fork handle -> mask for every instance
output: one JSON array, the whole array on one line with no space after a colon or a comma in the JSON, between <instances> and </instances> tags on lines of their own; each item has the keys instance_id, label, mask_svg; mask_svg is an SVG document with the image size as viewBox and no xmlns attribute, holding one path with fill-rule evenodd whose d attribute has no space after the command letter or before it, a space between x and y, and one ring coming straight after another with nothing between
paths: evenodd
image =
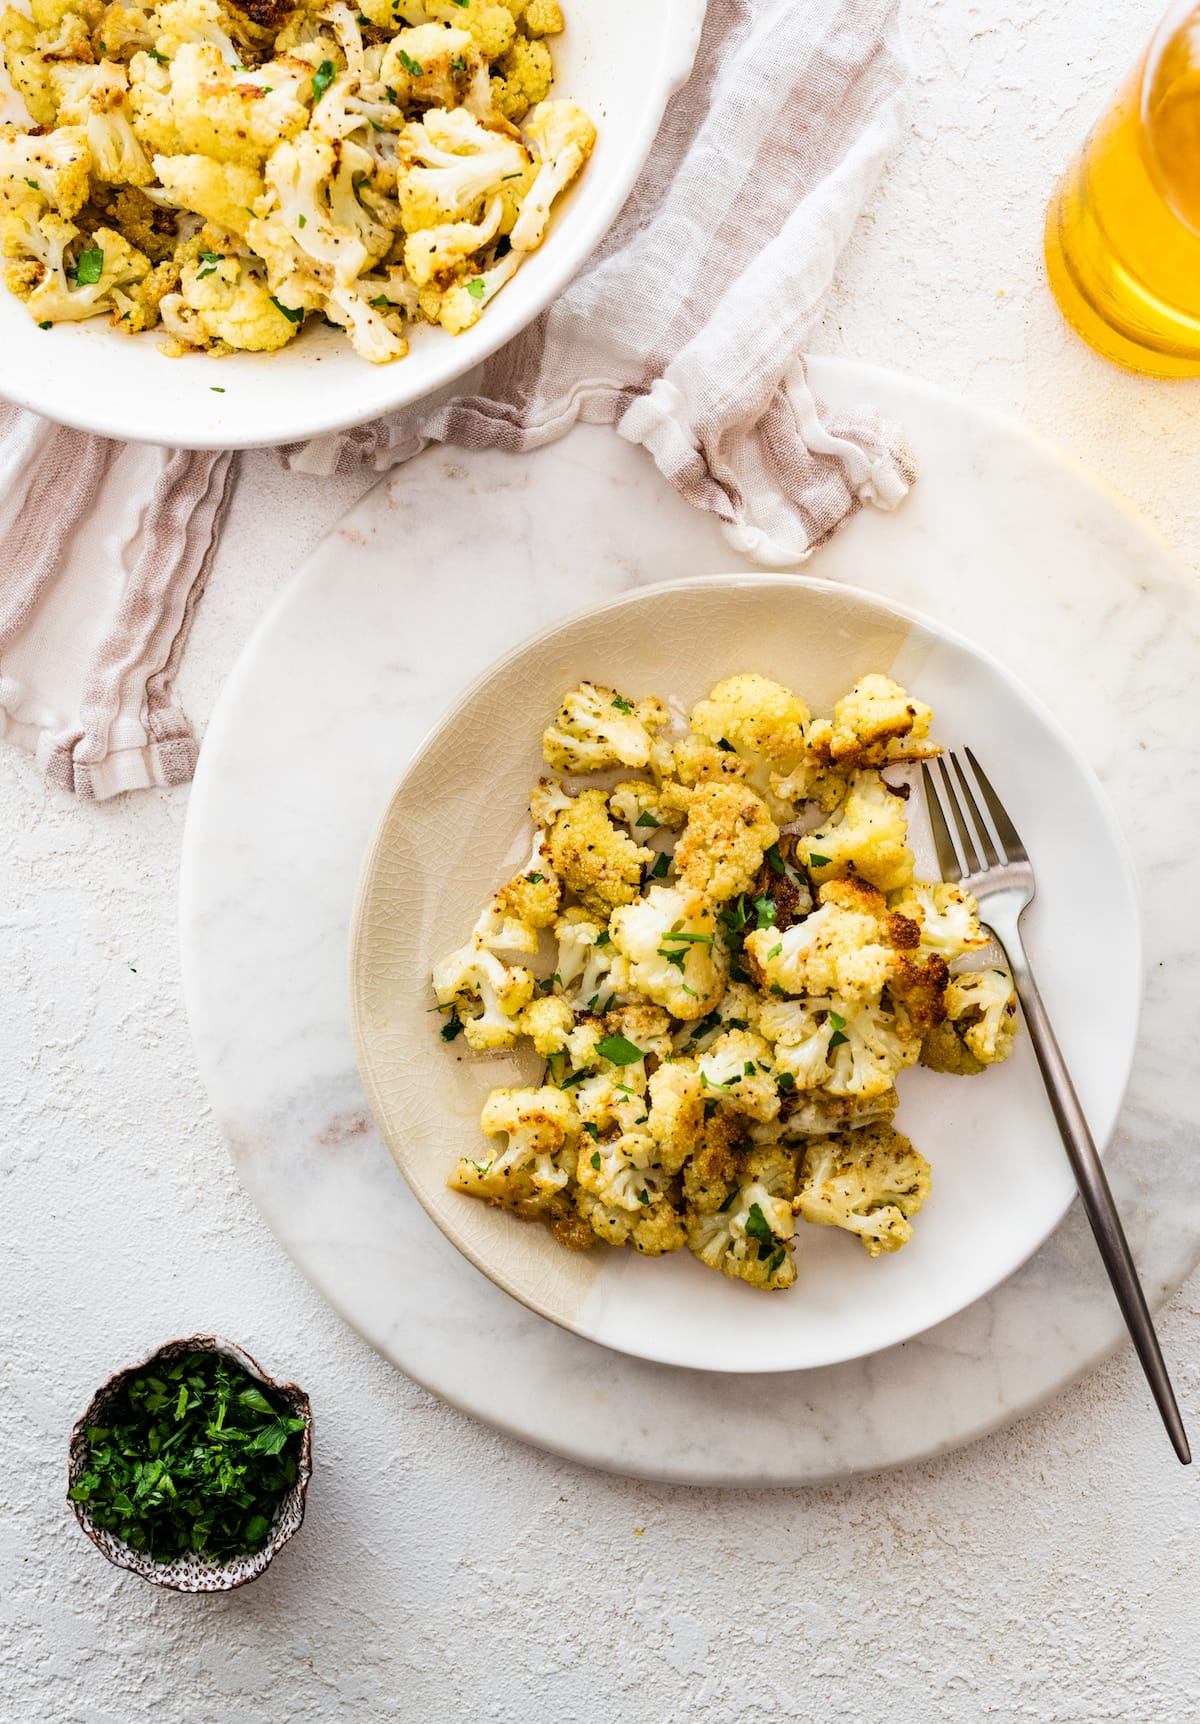
<instances>
[{"instance_id":1,"label":"fork handle","mask_svg":"<svg viewBox=\"0 0 1200 1724\"><path fill-rule=\"evenodd\" d=\"M1133 1344L1165 1426L1181 1463L1191 1463L1189 1444L1146 1300L1097 1148L1095 1144L1015 925L1005 938L995 935L1007 956L1053 1113L1077 1182L1083 1205Z\"/></svg>"}]
</instances>

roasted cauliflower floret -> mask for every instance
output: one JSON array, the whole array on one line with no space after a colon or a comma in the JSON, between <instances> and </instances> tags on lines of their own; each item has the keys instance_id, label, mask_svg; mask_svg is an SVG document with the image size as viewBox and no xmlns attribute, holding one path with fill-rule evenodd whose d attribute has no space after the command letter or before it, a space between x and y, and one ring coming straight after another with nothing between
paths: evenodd
<instances>
[{"instance_id":1,"label":"roasted cauliflower floret","mask_svg":"<svg viewBox=\"0 0 1200 1724\"><path fill-rule=\"evenodd\" d=\"M478 221L484 207L499 196L507 177L522 175L530 164L530 155L518 138L482 126L464 107L448 110L431 109L418 121L409 122L398 135L397 192L403 226L408 233L454 221Z\"/></svg>"},{"instance_id":2,"label":"roasted cauliflower floret","mask_svg":"<svg viewBox=\"0 0 1200 1724\"><path fill-rule=\"evenodd\" d=\"M882 1095L892 1089L898 1072L917 1062L922 1040L908 1016L884 998L880 1000L852 1001L832 995L827 1003L831 1030L827 1060L831 1071L823 1086L832 1095L866 1099Z\"/></svg>"},{"instance_id":3,"label":"roasted cauliflower floret","mask_svg":"<svg viewBox=\"0 0 1200 1724\"><path fill-rule=\"evenodd\" d=\"M465 274L441 292L435 320L452 335L460 334L477 323L490 301L516 272L520 262L520 254L511 252L488 267L469 277Z\"/></svg>"},{"instance_id":4,"label":"roasted cauliflower floret","mask_svg":"<svg viewBox=\"0 0 1200 1724\"><path fill-rule=\"evenodd\" d=\"M547 857L565 886L575 893L584 907L605 919L616 906L631 904L638 895L643 869L653 862L653 852L635 843L609 820L605 792L594 788L573 799L569 807L556 815L544 841Z\"/></svg>"},{"instance_id":5,"label":"roasted cauliflower floret","mask_svg":"<svg viewBox=\"0 0 1200 1724\"><path fill-rule=\"evenodd\" d=\"M525 1219L537 1219L563 1210L581 1124L569 1095L552 1088L530 1089L495 1089L484 1105L480 1127L488 1137L505 1140L489 1147L490 1154L477 1160L461 1158L450 1182L451 1188L513 1210Z\"/></svg>"},{"instance_id":6,"label":"roasted cauliflower floret","mask_svg":"<svg viewBox=\"0 0 1200 1724\"><path fill-rule=\"evenodd\" d=\"M581 1145L577 1175L578 1185L593 1194L605 1207L622 1209L635 1213L665 1199L669 1180L660 1163L657 1142L644 1131L629 1131L611 1139L598 1139Z\"/></svg>"},{"instance_id":7,"label":"roasted cauliflower floret","mask_svg":"<svg viewBox=\"0 0 1200 1724\"><path fill-rule=\"evenodd\" d=\"M694 1058L703 1100L731 1109L747 1118L762 1122L773 1119L779 1113L780 1101L774 1077L770 1045L762 1036L747 1030L731 1029L718 1036L705 1051Z\"/></svg>"},{"instance_id":8,"label":"roasted cauliflower floret","mask_svg":"<svg viewBox=\"0 0 1200 1724\"><path fill-rule=\"evenodd\" d=\"M722 752L732 752L747 764L749 782L764 799L773 818L783 823L795 817L795 806L778 798L771 789L771 778L794 770L804 755L804 733L809 717L808 710L797 696L779 684L757 674L742 674L720 682L692 711L690 722L693 733Z\"/></svg>"},{"instance_id":9,"label":"roasted cauliflower floret","mask_svg":"<svg viewBox=\"0 0 1200 1724\"><path fill-rule=\"evenodd\" d=\"M990 969L952 977L944 995L945 1020L926 1035L921 1048L921 1063L937 1071L961 1075L976 1075L988 1065L1003 1062L1011 1053L1018 1023L1016 995L1011 976L1006 970Z\"/></svg>"},{"instance_id":10,"label":"roasted cauliflower floret","mask_svg":"<svg viewBox=\"0 0 1200 1724\"><path fill-rule=\"evenodd\" d=\"M531 817L536 825L544 829L552 825L557 814L571 807L574 800L564 789L559 779L541 779L531 792L529 802Z\"/></svg>"},{"instance_id":11,"label":"roasted cauliflower floret","mask_svg":"<svg viewBox=\"0 0 1200 1724\"><path fill-rule=\"evenodd\" d=\"M836 703L832 721L818 720L812 725L808 739L811 752L825 764L850 768L880 767L892 762L909 761L937 754L940 750L928 740L932 715L931 708L913 699L893 680L876 672L861 678L850 692Z\"/></svg>"},{"instance_id":12,"label":"roasted cauliflower floret","mask_svg":"<svg viewBox=\"0 0 1200 1724\"><path fill-rule=\"evenodd\" d=\"M853 774L846 798L821 829L796 840L796 854L817 882L854 873L885 893L901 890L913 881L914 861L907 844L907 827L903 798L886 784L877 772L866 771Z\"/></svg>"},{"instance_id":13,"label":"roasted cauliflower floret","mask_svg":"<svg viewBox=\"0 0 1200 1724\"><path fill-rule=\"evenodd\" d=\"M508 49L515 35L515 24L512 12L505 5L488 0L452 0L424 0L424 11L430 19L452 25L455 29L468 32L479 53L487 60L496 60Z\"/></svg>"},{"instance_id":14,"label":"roasted cauliflower floret","mask_svg":"<svg viewBox=\"0 0 1200 1724\"><path fill-rule=\"evenodd\" d=\"M654 730L666 722L668 715L656 700L633 703L614 689L584 681L564 697L554 723L543 734L543 756L549 766L568 773L584 773L619 767L642 768L649 764Z\"/></svg>"},{"instance_id":15,"label":"roasted cauliflower floret","mask_svg":"<svg viewBox=\"0 0 1200 1724\"><path fill-rule=\"evenodd\" d=\"M682 883L704 894L711 903L718 904L752 888L762 864L764 852L775 844L780 834L761 798L747 785L730 782L709 782L698 786L689 799L686 824L674 854L674 865Z\"/></svg>"},{"instance_id":16,"label":"roasted cauliflower floret","mask_svg":"<svg viewBox=\"0 0 1200 1724\"><path fill-rule=\"evenodd\" d=\"M115 231L100 226L85 244L78 243L78 230L54 216L44 216L38 226L49 248L43 255L46 267L42 278L27 295L26 304L31 316L38 322L80 321L102 313L118 311L115 294L142 281L150 272L150 261ZM75 246L73 274L66 270L64 246Z\"/></svg>"},{"instance_id":17,"label":"roasted cauliflower floret","mask_svg":"<svg viewBox=\"0 0 1200 1724\"><path fill-rule=\"evenodd\" d=\"M407 237L404 248L404 264L410 279L420 287L461 270L497 233L502 214L502 202L497 196L490 204L477 225L463 220L421 229Z\"/></svg>"},{"instance_id":18,"label":"roasted cauliflower floret","mask_svg":"<svg viewBox=\"0 0 1200 1724\"><path fill-rule=\"evenodd\" d=\"M795 1282L796 1268L788 1245L794 1234L792 1198L795 1187L794 1163L789 1153L775 1146L754 1150L745 1157L739 1184L727 1206L713 1213L690 1213L688 1221L688 1244L693 1253L709 1267L762 1289L783 1289Z\"/></svg>"},{"instance_id":19,"label":"roasted cauliflower floret","mask_svg":"<svg viewBox=\"0 0 1200 1724\"><path fill-rule=\"evenodd\" d=\"M629 994L631 986L627 961L613 943L603 920L594 918L581 908L571 908L555 921L554 930L558 946L554 984L578 1009L602 1015Z\"/></svg>"},{"instance_id":20,"label":"roasted cauliflower floret","mask_svg":"<svg viewBox=\"0 0 1200 1724\"><path fill-rule=\"evenodd\" d=\"M931 1192L930 1166L906 1137L887 1125L874 1125L861 1130L813 1139L803 1152L794 1207L806 1221L819 1225L833 1225L856 1234L870 1257L898 1250L911 1239L910 1218L918 1212Z\"/></svg>"},{"instance_id":21,"label":"roasted cauliflower floret","mask_svg":"<svg viewBox=\"0 0 1200 1724\"><path fill-rule=\"evenodd\" d=\"M704 1095L698 1070L686 1063L670 1061L660 1065L649 1078L647 1130L657 1145L659 1161L668 1177L677 1174L685 1162L700 1146L705 1128Z\"/></svg>"},{"instance_id":22,"label":"roasted cauliflower floret","mask_svg":"<svg viewBox=\"0 0 1200 1724\"><path fill-rule=\"evenodd\" d=\"M955 884L916 882L904 890L888 896L889 909L916 923L920 930L920 947L950 959L989 945L989 936L978 922L978 906L971 894Z\"/></svg>"},{"instance_id":23,"label":"roasted cauliflower floret","mask_svg":"<svg viewBox=\"0 0 1200 1724\"><path fill-rule=\"evenodd\" d=\"M150 151L167 155L200 153L212 159L257 168L285 140L294 137L305 128L309 115L303 100L311 84L311 73L300 82L285 69L263 68L261 74L235 73L212 42L184 43L165 67L145 53L136 54L130 64L130 97L134 131Z\"/></svg>"},{"instance_id":24,"label":"roasted cauliflower floret","mask_svg":"<svg viewBox=\"0 0 1200 1724\"><path fill-rule=\"evenodd\" d=\"M659 785L645 780L624 780L609 795L608 804L611 815L629 826L631 832L648 834L657 828L677 829L683 825L691 795L676 784L668 783Z\"/></svg>"},{"instance_id":25,"label":"roasted cauliflower floret","mask_svg":"<svg viewBox=\"0 0 1200 1724\"><path fill-rule=\"evenodd\" d=\"M155 155L152 169L167 197L180 208L194 211L238 236L246 237L252 218L252 207L264 193L264 183L256 167L213 161L206 156L193 154L174 156Z\"/></svg>"},{"instance_id":26,"label":"roasted cauliflower floret","mask_svg":"<svg viewBox=\"0 0 1200 1724\"><path fill-rule=\"evenodd\" d=\"M556 995L540 995L534 999L520 1013L517 1026L519 1033L530 1037L538 1054L548 1059L566 1051L569 1037L575 1027L575 1016L567 1001Z\"/></svg>"},{"instance_id":27,"label":"roasted cauliflower floret","mask_svg":"<svg viewBox=\"0 0 1200 1724\"><path fill-rule=\"evenodd\" d=\"M585 1218L597 1238L613 1246L626 1245L644 1255L662 1255L681 1249L687 1240L686 1228L673 1203L664 1195L633 1210L606 1204L593 1192L580 1185L575 1200L579 1214Z\"/></svg>"},{"instance_id":28,"label":"roasted cauliflower floret","mask_svg":"<svg viewBox=\"0 0 1200 1724\"><path fill-rule=\"evenodd\" d=\"M836 1032L836 1025L830 1021L830 1002L825 999L789 999L772 997L762 1005L759 1022L761 1033L774 1046L773 1059L777 1083L786 1091L806 1091L820 1088L831 1075L829 1060L831 1038Z\"/></svg>"},{"instance_id":29,"label":"roasted cauliflower floret","mask_svg":"<svg viewBox=\"0 0 1200 1724\"><path fill-rule=\"evenodd\" d=\"M514 907L506 896L512 889L511 883L489 902L464 946L448 954L433 970L433 985L439 1005L457 1008L468 1044L478 1050L512 1047L519 1033L518 1015L531 1003L535 988L534 978L526 968L508 964L497 953L497 948L525 952L537 950L537 932L512 913Z\"/></svg>"},{"instance_id":30,"label":"roasted cauliflower floret","mask_svg":"<svg viewBox=\"0 0 1200 1724\"><path fill-rule=\"evenodd\" d=\"M3 46L3 60L14 89L22 98L34 123L39 126L52 127L56 124L58 103L51 79L54 62L48 61L38 42L38 29L30 19L9 5L0 16L0 42Z\"/></svg>"},{"instance_id":31,"label":"roasted cauliflower floret","mask_svg":"<svg viewBox=\"0 0 1200 1724\"><path fill-rule=\"evenodd\" d=\"M705 1016L720 1002L728 972L728 955L720 941L714 910L700 895L683 888L650 885L644 896L615 910L610 921L611 938L628 961L631 985L685 1022Z\"/></svg>"},{"instance_id":32,"label":"roasted cauliflower floret","mask_svg":"<svg viewBox=\"0 0 1200 1724\"><path fill-rule=\"evenodd\" d=\"M518 33L498 64L497 75L491 79L491 101L496 110L512 123L520 123L534 105L545 100L551 85L553 69L549 51L543 44Z\"/></svg>"},{"instance_id":33,"label":"roasted cauliflower floret","mask_svg":"<svg viewBox=\"0 0 1200 1724\"><path fill-rule=\"evenodd\" d=\"M746 937L744 950L752 968L764 987L795 995L824 995L834 993L857 999L880 995L895 965L895 953L887 935L885 901L882 894L860 880L829 881L818 890L819 909L783 931L771 927L755 930Z\"/></svg>"},{"instance_id":34,"label":"roasted cauliflower floret","mask_svg":"<svg viewBox=\"0 0 1200 1724\"><path fill-rule=\"evenodd\" d=\"M387 45L380 65L379 80L396 94L397 104L403 106L416 102L445 109L455 108L469 76L467 56L472 53L472 39L467 31L432 23L400 31Z\"/></svg>"},{"instance_id":35,"label":"roasted cauliflower floret","mask_svg":"<svg viewBox=\"0 0 1200 1724\"><path fill-rule=\"evenodd\" d=\"M282 312L263 281L237 257L220 257L212 252L183 268L179 294L163 298L159 308L165 325L179 339L202 347L216 342L243 351L275 351L287 345L298 333L298 326Z\"/></svg>"},{"instance_id":36,"label":"roasted cauliflower floret","mask_svg":"<svg viewBox=\"0 0 1200 1724\"><path fill-rule=\"evenodd\" d=\"M64 126L44 136L34 136L22 133L5 124L0 129L0 202L10 210L29 202L31 196L44 200L44 207L67 219L73 217L87 200L89 189L90 156L84 127Z\"/></svg>"}]
</instances>

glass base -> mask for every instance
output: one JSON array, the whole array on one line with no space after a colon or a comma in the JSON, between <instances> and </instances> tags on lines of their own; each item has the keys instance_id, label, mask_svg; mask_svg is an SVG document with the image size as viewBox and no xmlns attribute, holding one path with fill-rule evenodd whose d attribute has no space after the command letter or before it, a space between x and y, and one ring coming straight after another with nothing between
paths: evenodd
<instances>
[{"instance_id":1,"label":"glass base","mask_svg":"<svg viewBox=\"0 0 1200 1724\"><path fill-rule=\"evenodd\" d=\"M1088 345L1104 357L1131 371L1145 375L1168 378L1200 377L1200 356L1171 352L1143 343L1124 333L1105 317L1085 288L1063 243L1063 199L1071 194L1063 184L1058 188L1047 209L1044 240L1046 262L1050 286L1066 320Z\"/></svg>"}]
</instances>

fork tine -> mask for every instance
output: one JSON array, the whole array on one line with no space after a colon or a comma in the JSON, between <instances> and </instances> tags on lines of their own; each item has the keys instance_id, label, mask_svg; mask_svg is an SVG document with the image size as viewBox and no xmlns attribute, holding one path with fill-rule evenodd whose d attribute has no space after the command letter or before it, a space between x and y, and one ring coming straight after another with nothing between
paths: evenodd
<instances>
[{"instance_id":1,"label":"fork tine","mask_svg":"<svg viewBox=\"0 0 1200 1724\"><path fill-rule=\"evenodd\" d=\"M1009 861L1024 861L1028 859L1026 850L1013 823L970 748L965 748L964 752L969 762L1000 841L1006 852Z\"/></svg>"},{"instance_id":2,"label":"fork tine","mask_svg":"<svg viewBox=\"0 0 1200 1724\"><path fill-rule=\"evenodd\" d=\"M934 780L927 763L922 760L921 771L926 806L942 879L952 883L962 879L962 871Z\"/></svg>"},{"instance_id":3,"label":"fork tine","mask_svg":"<svg viewBox=\"0 0 1200 1724\"><path fill-rule=\"evenodd\" d=\"M951 752L950 759L955 771L973 828L976 842L988 867L998 866L1004 860L998 853L986 823L982 816L959 757Z\"/></svg>"},{"instance_id":4,"label":"fork tine","mask_svg":"<svg viewBox=\"0 0 1200 1724\"><path fill-rule=\"evenodd\" d=\"M938 762L948 804L958 835L960 847L967 875L981 872L982 865L976 852L969 823L963 813L945 758L941 757Z\"/></svg>"}]
</instances>

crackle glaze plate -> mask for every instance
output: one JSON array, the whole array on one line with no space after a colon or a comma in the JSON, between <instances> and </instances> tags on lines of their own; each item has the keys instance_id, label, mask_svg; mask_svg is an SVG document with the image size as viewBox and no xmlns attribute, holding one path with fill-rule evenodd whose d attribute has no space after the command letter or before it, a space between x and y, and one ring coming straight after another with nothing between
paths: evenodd
<instances>
[{"instance_id":1,"label":"crackle glaze plate","mask_svg":"<svg viewBox=\"0 0 1200 1724\"><path fill-rule=\"evenodd\" d=\"M730 574L642 589L552 627L507 655L465 694L409 762L378 827L362 875L351 940L353 1018L359 1063L377 1123L415 1196L457 1249L508 1294L564 1328L620 1352L676 1366L745 1373L828 1367L897 1344L943 1321L995 1288L1043 1243L1067 1211L1075 1189L1025 1034L1006 1064L967 1081L916 1069L900 1075L898 1123L933 1165L933 1190L903 1251L871 1261L851 1235L799 1223L796 1283L771 1296L711 1272L685 1251L658 1260L604 1247L572 1254L542 1229L448 1189L446 1179L459 1155L480 1156L479 1110L493 1086L537 1083L544 1065L531 1051L484 1056L440 1040L428 979L434 961L463 941L485 899L528 860L532 839L527 792L543 771L539 736L565 689L584 677L688 707L722 677L752 669L790 685L819 713L866 671L885 671L933 707L938 741L974 747L1026 840L1037 870L1038 896L1025 921L1029 950L1097 1141L1106 1144L1116 1122L1134 1051L1143 976L1135 880L1124 844L1094 774L1051 715L989 654L928 620L859 590L788 576ZM920 876L937 878L924 815L913 798L909 827Z\"/></svg>"}]
</instances>

